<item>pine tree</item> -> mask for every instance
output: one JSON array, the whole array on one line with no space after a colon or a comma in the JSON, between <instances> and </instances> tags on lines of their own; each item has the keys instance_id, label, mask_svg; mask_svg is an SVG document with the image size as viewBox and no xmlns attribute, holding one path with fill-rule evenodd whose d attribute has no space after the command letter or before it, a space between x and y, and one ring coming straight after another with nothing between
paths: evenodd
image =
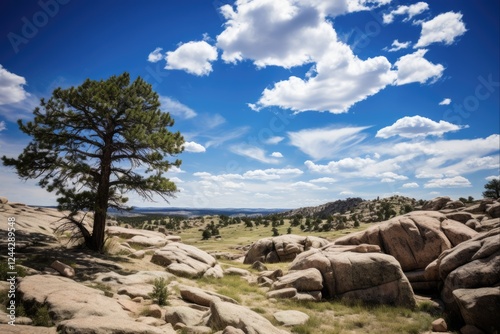
<instances>
[{"instance_id":1,"label":"pine tree","mask_svg":"<svg viewBox=\"0 0 500 334\"><path fill-rule=\"evenodd\" d=\"M81 86L66 89L56 88L48 101L42 99L39 107L34 110L34 119L26 123L18 121L21 131L30 136L32 140L17 158L2 157L4 165L15 167L17 173L21 179L39 179L38 184L50 192L56 191L59 209L72 212L67 218L78 227L88 247L97 251L103 251L105 225L108 208L124 209L127 201L125 194L133 190L146 200L152 200L155 193L165 200L177 191L175 184L162 175L171 167L181 165L180 159L169 163L166 159L182 152L184 140L179 132L173 133L166 129L175 123L168 113L161 112L158 94L152 90L152 86L139 77L131 83L129 73L124 73L106 80L96 81L87 79ZM74 218L78 211L89 211L94 213L92 233L88 230ZM139 173L138 166L146 168L146 173Z\"/></svg>"},{"instance_id":2,"label":"pine tree","mask_svg":"<svg viewBox=\"0 0 500 334\"><path fill-rule=\"evenodd\" d=\"M495 199L500 198L500 178L494 178L484 185L484 187L486 190L482 193L485 198L493 198Z\"/></svg>"}]
</instances>

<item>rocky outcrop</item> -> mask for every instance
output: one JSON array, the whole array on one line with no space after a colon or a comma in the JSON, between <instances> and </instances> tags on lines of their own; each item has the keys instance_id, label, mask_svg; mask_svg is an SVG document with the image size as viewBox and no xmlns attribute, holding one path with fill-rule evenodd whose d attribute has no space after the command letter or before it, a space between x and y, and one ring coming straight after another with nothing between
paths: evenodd
<instances>
[{"instance_id":1,"label":"rocky outcrop","mask_svg":"<svg viewBox=\"0 0 500 334\"><path fill-rule=\"evenodd\" d=\"M155 251L151 259L151 262L165 267L170 272L178 276L194 278L204 276L223 277L223 273L222 269L218 264L215 258L203 251L195 247L181 243L174 242L169 244L162 248Z\"/></svg>"},{"instance_id":2,"label":"rocky outcrop","mask_svg":"<svg viewBox=\"0 0 500 334\"><path fill-rule=\"evenodd\" d=\"M451 201L451 198L447 196L442 196L444 197L438 197L428 201L424 203L423 207L422 205L422 210L428 210L437 211L442 209L445 208L446 204Z\"/></svg>"},{"instance_id":3,"label":"rocky outcrop","mask_svg":"<svg viewBox=\"0 0 500 334\"><path fill-rule=\"evenodd\" d=\"M364 231L348 235L335 240L333 244L340 245L356 245L364 243L378 245L384 253L389 254L395 257L401 265L404 272L423 269L438 257L442 252L451 248L477 235L477 232L469 228L463 224L454 220L448 219L444 214L434 211L416 211L405 215L399 216L371 227Z\"/></svg>"},{"instance_id":4,"label":"rocky outcrop","mask_svg":"<svg viewBox=\"0 0 500 334\"><path fill-rule=\"evenodd\" d=\"M381 303L413 308L416 304L412 289L399 264L395 258L389 255L375 252L362 253L349 251L345 251L345 247L338 247L333 245L320 249L312 249L297 256L290 266L290 271L299 270L299 273L309 273L313 267L321 273L323 287L322 292L324 298L339 298L345 300L361 300L368 303ZM302 287L302 292L307 292L306 288ZM316 284L313 288L319 288ZM284 276L279 280L283 281Z\"/></svg>"},{"instance_id":5,"label":"rocky outcrop","mask_svg":"<svg viewBox=\"0 0 500 334\"><path fill-rule=\"evenodd\" d=\"M436 268L427 270L432 272L428 276L437 275L445 283L441 295L452 320L456 324L465 324L476 327L488 333L493 333L492 328L500 329L493 326L498 326L497 317L500 294L500 227L485 233L481 234L441 254L436 262ZM489 307L485 305L492 302Z\"/></svg>"},{"instance_id":6,"label":"rocky outcrop","mask_svg":"<svg viewBox=\"0 0 500 334\"><path fill-rule=\"evenodd\" d=\"M111 236L117 236L123 239L126 239L127 244L132 245L136 245L144 247L162 247L166 245L170 241L165 234L159 232L140 229L128 228L121 227L117 226L107 226L106 232Z\"/></svg>"},{"instance_id":7,"label":"rocky outcrop","mask_svg":"<svg viewBox=\"0 0 500 334\"><path fill-rule=\"evenodd\" d=\"M285 235L261 239L254 243L248 251L243 262L246 264L252 264L257 261L272 263L292 261L297 255L312 248L321 248L329 243L326 239L310 236L307 237L289 234L291 235Z\"/></svg>"},{"instance_id":8,"label":"rocky outcrop","mask_svg":"<svg viewBox=\"0 0 500 334\"><path fill-rule=\"evenodd\" d=\"M41 306L47 306L52 321L57 324L57 331L63 333L93 333L97 334L114 333L130 333L159 334L164 332L159 329L136 321L128 316L128 314L116 300L105 296L102 291L85 286L65 277L46 275L34 275L22 278L18 286L21 302L27 311L36 309Z\"/></svg>"},{"instance_id":9,"label":"rocky outcrop","mask_svg":"<svg viewBox=\"0 0 500 334\"><path fill-rule=\"evenodd\" d=\"M228 326L240 329L245 333L260 334L284 334L289 333L273 326L271 322L262 316L251 310L245 307L221 301L214 301L210 307L211 314L208 323L212 329L221 330Z\"/></svg>"}]
</instances>

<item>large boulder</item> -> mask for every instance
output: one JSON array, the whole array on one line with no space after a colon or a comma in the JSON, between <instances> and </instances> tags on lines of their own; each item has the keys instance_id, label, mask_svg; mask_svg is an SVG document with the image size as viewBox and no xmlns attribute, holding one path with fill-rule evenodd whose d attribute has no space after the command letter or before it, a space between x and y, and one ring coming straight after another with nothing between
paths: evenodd
<instances>
[{"instance_id":1,"label":"large boulder","mask_svg":"<svg viewBox=\"0 0 500 334\"><path fill-rule=\"evenodd\" d=\"M278 278L271 286L271 290L277 290L292 287L296 289L300 292L317 291L321 291L323 288L323 281L321 273L318 269L314 268L310 268L303 270L299 270L288 273L288 274Z\"/></svg>"},{"instance_id":2,"label":"large boulder","mask_svg":"<svg viewBox=\"0 0 500 334\"><path fill-rule=\"evenodd\" d=\"M461 223L447 218L443 213L432 211L416 211L396 217L371 227L364 231L348 235L335 240L334 244L348 245L369 244L378 245L384 253L394 256L401 265L403 271L423 270L433 261L438 258L441 253L475 236L477 232Z\"/></svg>"},{"instance_id":3,"label":"large boulder","mask_svg":"<svg viewBox=\"0 0 500 334\"><path fill-rule=\"evenodd\" d=\"M213 301L210 306L211 314L208 323L210 327L216 330L222 330L228 326L232 326L239 329L243 330L244 333L259 334L282 334L289 333L273 326L271 322L257 313L245 307L222 301Z\"/></svg>"},{"instance_id":4,"label":"large boulder","mask_svg":"<svg viewBox=\"0 0 500 334\"><path fill-rule=\"evenodd\" d=\"M291 234L275 237L263 238L254 243L248 251L244 259L244 264L252 264L257 261L272 263L292 261L297 255L312 248L321 248L329 243L326 239L310 236L305 237Z\"/></svg>"},{"instance_id":5,"label":"large boulder","mask_svg":"<svg viewBox=\"0 0 500 334\"><path fill-rule=\"evenodd\" d=\"M441 196L443 197L438 197L428 201L424 203L423 207L422 205L422 210L430 210L435 211L443 209L446 205L447 203L451 201L451 198L447 196Z\"/></svg>"},{"instance_id":6,"label":"large boulder","mask_svg":"<svg viewBox=\"0 0 500 334\"><path fill-rule=\"evenodd\" d=\"M500 310L500 286L492 287L473 289L458 289L453 291L453 296L459 308L465 323L470 326L474 326L479 329L483 330L486 333L499 333L500 329L500 325L498 317Z\"/></svg>"},{"instance_id":7,"label":"large boulder","mask_svg":"<svg viewBox=\"0 0 500 334\"><path fill-rule=\"evenodd\" d=\"M141 334L160 334L164 332L158 328L136 321L128 316L127 312L117 300L105 296L102 291L85 286L65 277L48 275L33 275L22 278L17 288L20 295L20 300L27 311L34 310L41 306L46 306L52 321L57 324L57 333L74 334L81 333L98 334L117 333L130 334L134 333Z\"/></svg>"},{"instance_id":8,"label":"large boulder","mask_svg":"<svg viewBox=\"0 0 500 334\"><path fill-rule=\"evenodd\" d=\"M500 270L500 227L488 232L480 234L473 238L464 242L452 249L443 252L437 261L437 273L444 283L441 295L452 320L456 324L466 324L477 327L488 333L489 329L484 321L483 318L497 319L500 304L493 308L483 307L477 312L478 308L469 306L473 304L481 305L481 300L499 300ZM460 289L468 290L455 292ZM493 288L483 290L483 288Z\"/></svg>"},{"instance_id":9,"label":"large boulder","mask_svg":"<svg viewBox=\"0 0 500 334\"><path fill-rule=\"evenodd\" d=\"M319 270L323 278L323 297L328 298L339 298L347 300L360 300L370 303L379 303L414 308L416 304L413 291L398 262L393 256L375 252L362 253L346 251L339 251L335 246L320 249L312 249L297 256L290 266L290 270L301 270L312 268Z\"/></svg>"},{"instance_id":10,"label":"large boulder","mask_svg":"<svg viewBox=\"0 0 500 334\"><path fill-rule=\"evenodd\" d=\"M124 239L127 239L127 243L131 245L136 245L144 247L162 247L166 245L169 241L165 235L165 234L159 232L140 229L128 228L121 227L117 226L109 226L105 229L110 236L117 236Z\"/></svg>"},{"instance_id":11,"label":"large boulder","mask_svg":"<svg viewBox=\"0 0 500 334\"><path fill-rule=\"evenodd\" d=\"M217 277L222 277L223 273L215 258L207 253L195 247L181 243L173 242L160 249L156 250L151 259L151 262L165 267L170 272L178 276L195 278L198 277L212 275Z\"/></svg>"}]
</instances>

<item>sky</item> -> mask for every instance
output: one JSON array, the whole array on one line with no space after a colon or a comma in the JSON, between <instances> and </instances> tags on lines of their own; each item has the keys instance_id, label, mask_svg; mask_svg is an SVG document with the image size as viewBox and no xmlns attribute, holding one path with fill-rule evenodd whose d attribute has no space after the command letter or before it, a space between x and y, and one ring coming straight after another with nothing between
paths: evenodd
<instances>
[{"instance_id":1,"label":"sky","mask_svg":"<svg viewBox=\"0 0 500 334\"><path fill-rule=\"evenodd\" d=\"M131 192L128 204L141 207L242 208L293 208L317 205L350 197L368 199L398 195L427 200L440 196L481 198L485 183L499 176L500 161L499 76L499 1L483 0L396 1L392 0L196 0L142 1L120 0L90 1L76 0L0 1L0 155L16 157L31 140L18 129L17 119L29 120L41 97L49 98L56 87L79 86L85 79L102 80L128 71L133 79L139 76L151 84L160 97L162 110L171 114L176 121L171 131L180 131L185 139L184 152L177 157L183 165L168 172L167 177L176 183L179 191L168 203L157 197L154 202L145 201ZM35 180L21 181L11 168L0 166L0 194L11 201L37 205L56 205L56 196L37 186Z\"/></svg>"}]
</instances>

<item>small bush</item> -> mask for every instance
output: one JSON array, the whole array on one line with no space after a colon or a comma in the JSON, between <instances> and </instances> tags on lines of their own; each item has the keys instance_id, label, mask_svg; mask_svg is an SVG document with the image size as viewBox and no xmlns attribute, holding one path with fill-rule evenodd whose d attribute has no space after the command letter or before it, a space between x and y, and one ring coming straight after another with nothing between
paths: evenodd
<instances>
[{"instance_id":1,"label":"small bush","mask_svg":"<svg viewBox=\"0 0 500 334\"><path fill-rule=\"evenodd\" d=\"M167 289L167 281L162 277L154 279L154 286L153 291L154 292L150 293L150 296L158 305L162 306L167 305L168 290Z\"/></svg>"},{"instance_id":2,"label":"small bush","mask_svg":"<svg viewBox=\"0 0 500 334\"><path fill-rule=\"evenodd\" d=\"M50 327L54 325L53 324L49 314L48 308L46 306L42 306L37 309L34 317L33 318L33 325L38 326Z\"/></svg>"}]
</instances>

